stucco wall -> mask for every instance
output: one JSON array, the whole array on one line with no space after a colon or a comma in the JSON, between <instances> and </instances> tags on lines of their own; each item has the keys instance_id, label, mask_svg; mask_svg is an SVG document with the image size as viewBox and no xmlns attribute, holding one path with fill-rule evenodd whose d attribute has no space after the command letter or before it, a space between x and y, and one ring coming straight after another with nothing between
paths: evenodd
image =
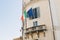
<instances>
[{"instance_id":1,"label":"stucco wall","mask_svg":"<svg viewBox=\"0 0 60 40\"><path fill-rule=\"evenodd\" d=\"M46 37L42 37L43 35L44 34L40 33L41 38L40 36L41 40L53 40L53 36L52 27L51 18L50 11L49 4L48 0L41 0L41 1L31 4L29 4L25 9L28 11L32 6L32 8L39 7L40 7L40 17L36 19L31 20L30 21L28 17L27 20L27 28L34 26L33 25L33 21L38 21L38 25L41 25L45 24L47 29L47 31L45 33ZM33 37L35 38L36 36ZM35 35L37 34L33 34Z\"/></svg>"}]
</instances>

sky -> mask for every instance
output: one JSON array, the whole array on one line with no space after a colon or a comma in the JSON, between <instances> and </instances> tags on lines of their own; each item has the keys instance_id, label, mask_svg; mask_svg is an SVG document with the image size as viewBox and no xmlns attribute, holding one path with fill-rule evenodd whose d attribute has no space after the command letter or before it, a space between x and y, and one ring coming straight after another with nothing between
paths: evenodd
<instances>
[{"instance_id":1,"label":"sky","mask_svg":"<svg viewBox=\"0 0 60 40\"><path fill-rule=\"evenodd\" d=\"M20 31L22 23L20 19L22 12L22 0L0 0L0 40L13 40L13 39L21 36L21 32Z\"/></svg>"}]
</instances>

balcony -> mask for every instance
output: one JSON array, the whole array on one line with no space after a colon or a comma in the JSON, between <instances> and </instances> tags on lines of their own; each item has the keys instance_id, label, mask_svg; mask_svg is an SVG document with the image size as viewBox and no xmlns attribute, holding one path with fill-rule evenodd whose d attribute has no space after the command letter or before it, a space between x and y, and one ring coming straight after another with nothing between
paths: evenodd
<instances>
[{"instance_id":1,"label":"balcony","mask_svg":"<svg viewBox=\"0 0 60 40\"><path fill-rule=\"evenodd\" d=\"M46 26L44 25L38 25L40 26L36 26L28 28L25 30L25 34L33 33L39 31L37 32L41 32L46 31Z\"/></svg>"}]
</instances>

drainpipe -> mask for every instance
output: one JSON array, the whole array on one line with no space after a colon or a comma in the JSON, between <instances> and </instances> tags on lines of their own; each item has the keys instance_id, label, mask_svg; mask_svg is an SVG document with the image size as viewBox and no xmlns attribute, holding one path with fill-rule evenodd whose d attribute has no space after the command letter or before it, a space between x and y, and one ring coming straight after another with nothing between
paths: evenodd
<instances>
[{"instance_id":1,"label":"drainpipe","mask_svg":"<svg viewBox=\"0 0 60 40\"><path fill-rule=\"evenodd\" d=\"M50 13L52 25L53 32L53 36L54 40L56 40L55 37L55 32L53 20L52 13L51 4L50 0L48 0L49 3Z\"/></svg>"}]
</instances>

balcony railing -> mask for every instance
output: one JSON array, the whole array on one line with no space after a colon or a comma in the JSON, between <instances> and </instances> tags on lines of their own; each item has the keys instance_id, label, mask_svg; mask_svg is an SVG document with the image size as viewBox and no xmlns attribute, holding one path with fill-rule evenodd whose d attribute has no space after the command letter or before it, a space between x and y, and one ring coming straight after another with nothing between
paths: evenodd
<instances>
[{"instance_id":1,"label":"balcony railing","mask_svg":"<svg viewBox=\"0 0 60 40\"><path fill-rule=\"evenodd\" d=\"M32 27L26 29L25 32L26 34L33 33L37 31L41 32L46 30L46 26L44 25L41 25Z\"/></svg>"}]
</instances>

